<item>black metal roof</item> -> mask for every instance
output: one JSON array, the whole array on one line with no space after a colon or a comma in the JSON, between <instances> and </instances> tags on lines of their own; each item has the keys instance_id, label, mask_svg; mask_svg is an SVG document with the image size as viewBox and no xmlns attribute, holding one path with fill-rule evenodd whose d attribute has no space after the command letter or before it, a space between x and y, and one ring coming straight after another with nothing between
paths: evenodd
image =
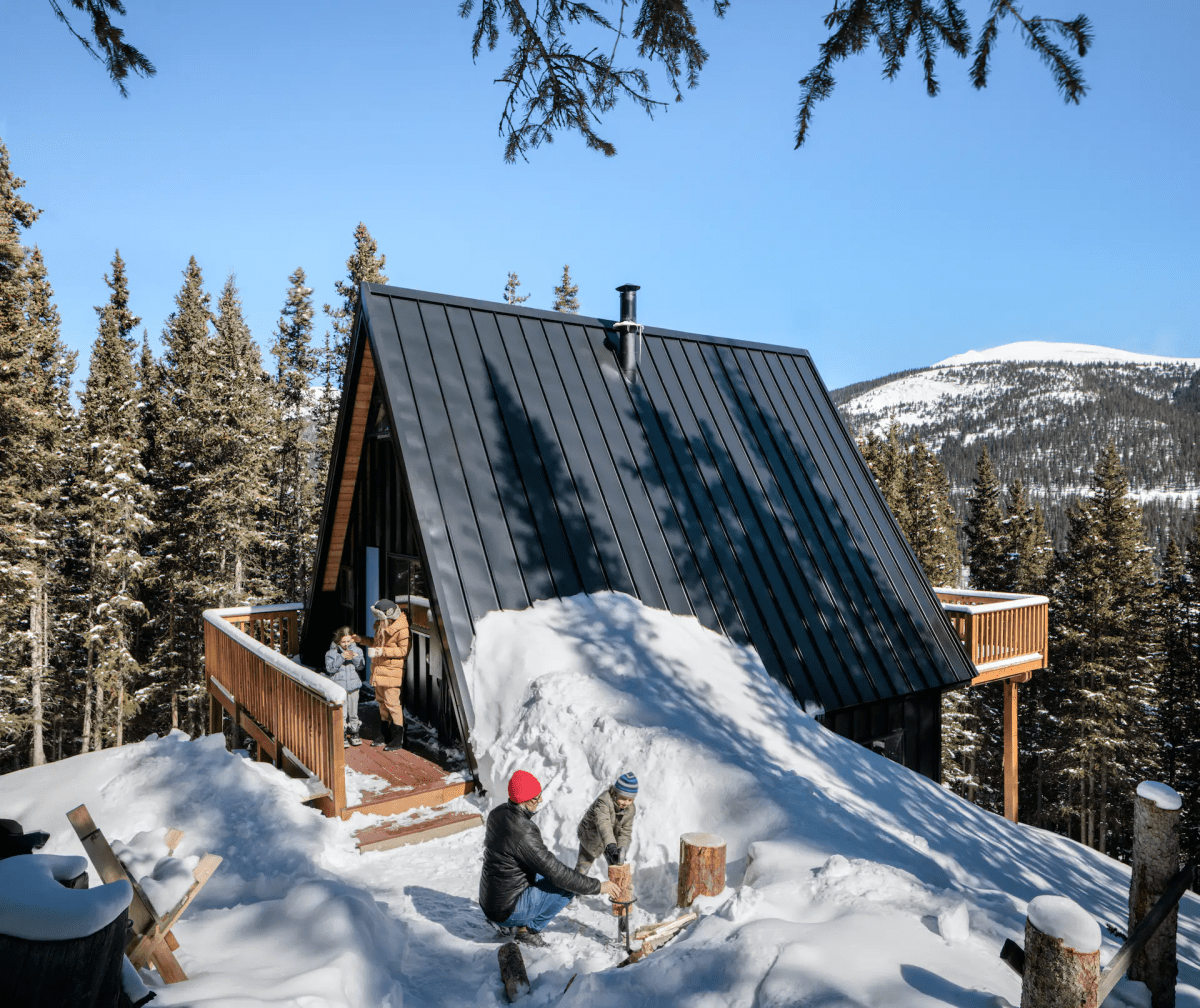
<instances>
[{"instance_id":1,"label":"black metal roof","mask_svg":"<svg viewBox=\"0 0 1200 1008\"><path fill-rule=\"evenodd\" d=\"M526 608L534 600L607 590L629 593L651 607L696 617L703 625L756 648L767 668L803 699L833 709L965 682L975 673L805 351L646 327L637 381L627 384L618 369L611 321L377 285L363 285L353 360L361 358L364 331L392 414L393 434L423 535L430 580L456 671L471 649L474 622L491 610Z\"/></svg>"}]
</instances>

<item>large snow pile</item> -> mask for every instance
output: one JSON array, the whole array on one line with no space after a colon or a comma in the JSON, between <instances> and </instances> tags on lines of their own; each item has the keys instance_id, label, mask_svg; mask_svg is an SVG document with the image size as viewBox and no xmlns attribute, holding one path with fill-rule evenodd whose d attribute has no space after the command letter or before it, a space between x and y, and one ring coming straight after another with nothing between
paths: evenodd
<instances>
[{"instance_id":1,"label":"large snow pile","mask_svg":"<svg viewBox=\"0 0 1200 1008\"><path fill-rule=\"evenodd\" d=\"M626 595L606 594L538 603L527 611L491 613L480 621L468 675L477 718L474 740L487 797L455 802L485 812L504 798L507 775L519 767L540 777L548 799L536 818L552 850L573 864L576 821L589 802L622 771L633 770L641 782L634 846L637 924L671 917L679 834L701 829L728 840L728 890L701 902L702 920L640 963L617 971L614 922L602 898L581 898L551 923L547 950L525 950L533 989L524 1004L626 1008L633 1004L695 1008L934 1008L1001 1008L1019 1003L1019 980L997 957L1005 937L1021 941L1028 902L1043 893L1069 897L1097 921L1124 928L1129 869L1071 841L986 814L934 784L819 727L769 679L755 655L686 619L647 609ZM0 777L0 816L54 832L47 853L81 853L62 813L84 801L105 833L146 851L141 871L155 866L155 831L170 825L186 830L177 858L213 851L226 859L175 930L188 982L160 989L158 1004L214 1008L380 1008L503 1005L494 933L475 905L483 831L475 830L412 847L358 855L351 836L369 817L338 823L300 805L301 791L275 770L224 752L218 738L189 741L178 734ZM1180 913L1180 1008L1200 1008L1200 902L1188 895ZM1108 1006L1149 1004L1140 985L1122 982ZM1118 941L1102 930L1102 962L1114 953Z\"/></svg>"},{"instance_id":2,"label":"large snow pile","mask_svg":"<svg viewBox=\"0 0 1200 1008\"><path fill-rule=\"evenodd\" d=\"M931 367L1003 361L1021 362L1026 361L1046 361L1087 364L1093 363L1167 364L1165 365L1186 364L1200 367L1200 358L1181 358L1142 353L1088 344L1040 341L1020 341L989 349L967 351L934 363Z\"/></svg>"}]
</instances>

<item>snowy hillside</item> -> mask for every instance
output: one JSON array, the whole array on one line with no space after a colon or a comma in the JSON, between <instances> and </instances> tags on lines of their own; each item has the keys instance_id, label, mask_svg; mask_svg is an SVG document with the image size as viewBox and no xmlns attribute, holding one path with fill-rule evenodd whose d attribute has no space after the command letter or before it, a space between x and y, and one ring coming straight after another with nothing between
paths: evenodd
<instances>
[{"instance_id":1,"label":"snowy hillside","mask_svg":"<svg viewBox=\"0 0 1200 1008\"><path fill-rule=\"evenodd\" d=\"M1179 358L1139 353L1089 344L1048 342L1044 341L1021 341L983 350L973 350L958 354L936 363L931 367L988 362L1017 361L1025 362L1048 361L1077 364L1100 363L1116 363L1166 365L1186 364L1195 369L1200 367L1200 358Z\"/></svg>"},{"instance_id":2,"label":"snowy hillside","mask_svg":"<svg viewBox=\"0 0 1200 1008\"><path fill-rule=\"evenodd\" d=\"M960 503L970 487L981 447L986 446L1004 483L1019 477L1050 509L1062 531L1062 506L1088 489L1098 454L1110 438L1115 442L1130 473L1133 491L1149 508L1150 523L1177 537L1182 529L1191 529L1190 509L1200 497L1200 358L1171 358L1074 343L1020 342L954 355L929 367L857 384L831 393L853 430L884 432L893 422L937 451Z\"/></svg>"},{"instance_id":3,"label":"snowy hillside","mask_svg":"<svg viewBox=\"0 0 1200 1008\"><path fill-rule=\"evenodd\" d=\"M679 834L696 829L718 833L728 840L728 890L701 903L701 922L640 963L617 971L614 921L601 897L581 899L550 924L550 948L525 950L534 986L524 1004L625 1008L637 1005L743 1008L1001 1008L1019 1001L1019 979L997 957L1006 936L1021 940L1026 903L1041 892L1070 896L1100 920L1124 929L1128 868L1053 834L1006 822L959 799L937 785L819 727L766 675L756 656L684 618L646 609L628 596L609 594L539 603L528 611L493 613L481 620L469 674L478 721L474 738L488 795L458 800L485 811L504 798L504 782L515 768L527 769L542 780L547 800L536 820L553 851L573 861L575 823L590 800L621 771L632 770L641 779L634 847L636 924L671 917ZM300 805L297 786L272 769L225 752L217 737L194 741L175 735L0 776L0 815L53 833L45 853L81 853L62 814L84 801L109 838L145 845L135 834L176 825L188 832L178 854L217 853L226 859L175 931L188 982L159 990L159 1004L212 1008L428 1008L503 1005L493 933L475 905L482 834L478 829L421 845L357 855L351 837L367 817L341 824ZM1188 895L1181 906L1179 1008L1200 1008L1200 900ZM1108 1005L1148 1005L1141 985L1121 983ZM1112 955L1117 943L1105 932L1102 960Z\"/></svg>"}]
</instances>

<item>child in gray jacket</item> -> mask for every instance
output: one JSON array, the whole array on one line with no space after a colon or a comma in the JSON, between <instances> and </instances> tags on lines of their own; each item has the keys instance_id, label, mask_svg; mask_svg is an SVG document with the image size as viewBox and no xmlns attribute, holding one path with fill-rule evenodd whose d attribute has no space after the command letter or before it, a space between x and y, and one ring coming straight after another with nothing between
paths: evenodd
<instances>
[{"instance_id":1,"label":"child in gray jacket","mask_svg":"<svg viewBox=\"0 0 1200 1008\"><path fill-rule=\"evenodd\" d=\"M634 802L639 787L636 775L630 772L623 774L593 802L581 820L577 831L580 847L575 871L585 875L596 859L603 853L609 865L622 863L632 841L633 822L636 811Z\"/></svg>"},{"instance_id":2,"label":"child in gray jacket","mask_svg":"<svg viewBox=\"0 0 1200 1008\"><path fill-rule=\"evenodd\" d=\"M345 733L344 746L358 746L362 744L359 732L361 724L358 714L358 701L365 661L365 657L350 627L342 627L335 631L331 645L325 657L326 675L347 691L347 700L343 708Z\"/></svg>"}]
</instances>

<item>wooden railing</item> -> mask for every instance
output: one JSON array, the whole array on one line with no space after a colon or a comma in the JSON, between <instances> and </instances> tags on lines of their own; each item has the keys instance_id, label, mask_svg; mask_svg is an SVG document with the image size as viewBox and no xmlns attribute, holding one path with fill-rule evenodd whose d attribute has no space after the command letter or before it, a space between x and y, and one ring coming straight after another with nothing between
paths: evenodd
<instances>
[{"instance_id":1,"label":"wooden railing","mask_svg":"<svg viewBox=\"0 0 1200 1008\"><path fill-rule=\"evenodd\" d=\"M223 731L223 715L228 713L235 725L255 739L257 759L266 759L295 776L314 778L321 784L314 796L327 814L335 814L345 807L345 784L342 708L346 692L326 678L285 656L298 650L298 626L304 607L298 603L276 606L205 610L205 677L210 699L210 733Z\"/></svg>"},{"instance_id":2,"label":"wooden railing","mask_svg":"<svg viewBox=\"0 0 1200 1008\"><path fill-rule=\"evenodd\" d=\"M1048 621L1048 600L1045 596L940 588L934 588L953 626L963 642L982 679L998 679L1044 667L1047 663Z\"/></svg>"}]
</instances>

